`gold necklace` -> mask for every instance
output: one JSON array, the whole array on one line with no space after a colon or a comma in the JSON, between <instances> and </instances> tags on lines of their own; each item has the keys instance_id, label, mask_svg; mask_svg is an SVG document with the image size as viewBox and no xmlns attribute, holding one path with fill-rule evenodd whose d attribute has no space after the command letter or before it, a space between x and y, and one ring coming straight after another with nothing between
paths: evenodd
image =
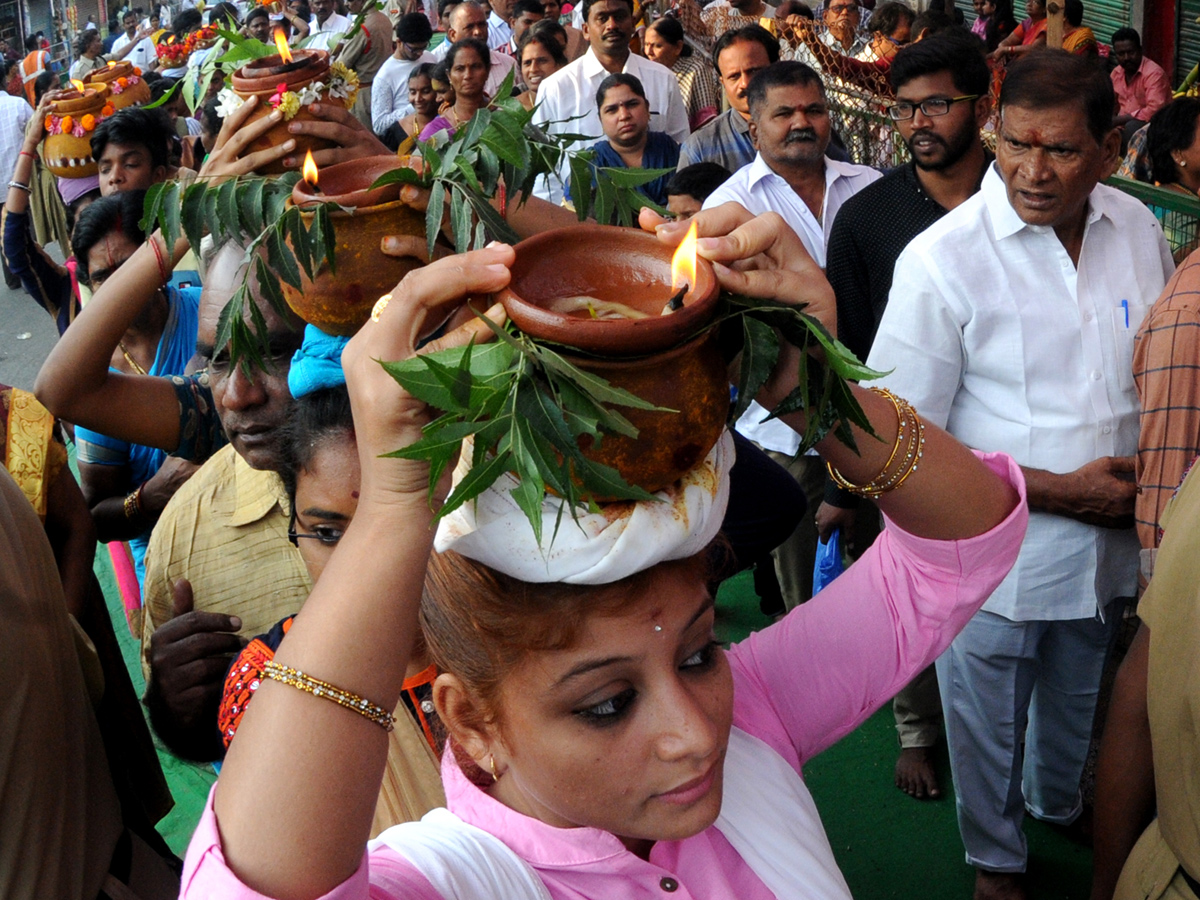
<instances>
[{"instance_id":1,"label":"gold necklace","mask_svg":"<svg viewBox=\"0 0 1200 900\"><path fill-rule=\"evenodd\" d=\"M119 347L126 361L134 370L138 375L148 375L147 371L138 364L132 357L125 347L122 341L119 341Z\"/></svg>"}]
</instances>

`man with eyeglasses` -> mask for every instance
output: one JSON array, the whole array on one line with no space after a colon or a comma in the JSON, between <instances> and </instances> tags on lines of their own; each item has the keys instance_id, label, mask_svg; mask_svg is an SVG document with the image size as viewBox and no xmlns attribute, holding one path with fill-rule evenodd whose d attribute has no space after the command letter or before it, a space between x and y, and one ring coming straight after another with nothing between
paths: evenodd
<instances>
[{"instance_id":1,"label":"man with eyeglasses","mask_svg":"<svg viewBox=\"0 0 1200 900\"><path fill-rule=\"evenodd\" d=\"M751 163L740 169L704 201L705 210L733 200L755 215L774 211L797 233L817 264L825 268L827 238L841 204L882 176L873 168L837 161L826 156L832 130L823 82L813 69L797 61L782 61L759 71L751 80L746 95L750 116L749 131L759 151ZM767 451L790 471L804 490L811 510L823 497L825 478L823 464L815 454L795 459L799 446L799 435L777 421L762 422L767 412L754 402L737 424L738 431ZM785 609L789 610L810 598L817 539L814 522L806 515L793 535L772 553Z\"/></svg>"},{"instance_id":2,"label":"man with eyeglasses","mask_svg":"<svg viewBox=\"0 0 1200 900\"><path fill-rule=\"evenodd\" d=\"M897 258L912 239L977 192L993 156L983 147L979 132L990 114L989 71L980 41L968 33L951 32L903 48L894 59L889 73L897 101L887 110L913 159L849 199L838 213L829 238L827 274L838 301L838 338L861 359L866 359L887 303ZM938 797L940 790L932 758L941 727L941 702L932 665L895 698L893 708L901 751L895 767L895 785L915 798ZM859 499L829 483L815 521L824 541L839 527L856 554L865 551L878 532L878 514L869 504L860 511Z\"/></svg>"},{"instance_id":3,"label":"man with eyeglasses","mask_svg":"<svg viewBox=\"0 0 1200 900\"><path fill-rule=\"evenodd\" d=\"M1013 570L936 662L962 838L968 863L976 868L975 900L1024 900L1027 896L1024 814L1067 827L1082 813L1080 781L1089 745L1102 670L1127 598L1135 594L1140 546L1132 525L1137 487L1133 477L1139 429L1139 405L1132 375L1134 340L1144 315L1175 267L1155 216L1138 200L1099 182L1115 168L1120 144L1112 85L1106 72L1062 50L1043 50L1009 66L1001 92L996 164L986 170L980 190L911 241L896 261L892 288L867 363L889 373L880 383L912 402L925 418L979 452L1005 452L1022 467L1030 516L1025 539Z\"/></svg>"},{"instance_id":4,"label":"man with eyeglasses","mask_svg":"<svg viewBox=\"0 0 1200 900\"><path fill-rule=\"evenodd\" d=\"M426 50L433 32L426 16L422 13L409 13L402 16L395 29L396 40L394 53L384 62L375 78L371 100L371 128L376 134L381 136L405 114L408 107L408 79L413 70L422 63L435 61L434 56Z\"/></svg>"},{"instance_id":5,"label":"man with eyeglasses","mask_svg":"<svg viewBox=\"0 0 1200 900\"><path fill-rule=\"evenodd\" d=\"M857 57L869 46L869 38L860 29L862 14L857 0L830 0L826 3L822 16L826 29L820 36L820 40L831 48L844 55Z\"/></svg>"}]
</instances>

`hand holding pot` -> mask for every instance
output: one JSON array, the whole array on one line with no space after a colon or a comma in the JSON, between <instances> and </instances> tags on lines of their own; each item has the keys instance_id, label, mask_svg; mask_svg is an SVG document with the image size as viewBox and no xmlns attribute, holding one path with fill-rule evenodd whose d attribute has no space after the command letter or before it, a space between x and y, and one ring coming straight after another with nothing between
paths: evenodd
<instances>
[{"instance_id":1,"label":"hand holding pot","mask_svg":"<svg viewBox=\"0 0 1200 900\"><path fill-rule=\"evenodd\" d=\"M318 121L296 120L287 125L290 134L318 138L335 143L338 147L313 151L313 158L316 165L322 167L355 159L394 154L347 109L336 104L319 102L310 105L307 109ZM294 169L303 165L303 157L289 156L282 161L285 168Z\"/></svg>"},{"instance_id":2,"label":"hand holding pot","mask_svg":"<svg viewBox=\"0 0 1200 900\"><path fill-rule=\"evenodd\" d=\"M245 124L258 105L258 98L252 96L240 107L225 119L213 149L202 166L199 175L207 179L211 187L229 178L252 173L280 159L295 148L295 142L292 138L275 147L242 155L245 149L282 120L282 115L276 110L248 125Z\"/></svg>"}]
</instances>

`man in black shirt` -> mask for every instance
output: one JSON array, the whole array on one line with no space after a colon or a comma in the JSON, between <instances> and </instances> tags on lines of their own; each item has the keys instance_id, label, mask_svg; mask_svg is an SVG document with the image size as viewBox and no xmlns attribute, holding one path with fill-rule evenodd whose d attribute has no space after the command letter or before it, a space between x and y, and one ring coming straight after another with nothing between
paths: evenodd
<instances>
[{"instance_id":1,"label":"man in black shirt","mask_svg":"<svg viewBox=\"0 0 1200 900\"><path fill-rule=\"evenodd\" d=\"M953 29L900 49L889 71L897 102L888 110L914 161L890 172L843 203L831 230L827 251L827 275L837 297L839 338L861 359L866 359L888 299L896 260L911 240L948 212L975 194L993 157L983 148L979 132L990 114L990 76L979 38L961 29ZM931 751L940 731L941 708L932 665L895 698L894 709L902 750L894 771L897 786L916 798L935 797L940 794ZM825 501L817 512L817 526L823 540L839 525L847 536L863 529L855 529L857 499L829 484Z\"/></svg>"}]
</instances>

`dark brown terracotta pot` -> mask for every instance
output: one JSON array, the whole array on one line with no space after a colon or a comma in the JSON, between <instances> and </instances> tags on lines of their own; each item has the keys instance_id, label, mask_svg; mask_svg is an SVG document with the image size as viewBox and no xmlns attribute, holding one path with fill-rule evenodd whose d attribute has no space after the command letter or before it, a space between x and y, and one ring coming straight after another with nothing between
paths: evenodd
<instances>
[{"instance_id":1,"label":"dark brown terracotta pot","mask_svg":"<svg viewBox=\"0 0 1200 900\"><path fill-rule=\"evenodd\" d=\"M246 126L271 113L272 108L267 101L277 92L279 84L285 84L290 91L298 92L313 82L318 80L328 84L330 73L329 53L322 50L295 49L293 63L286 64L278 54L247 63L231 76L232 90L241 98L258 97L258 105L247 121ZM293 155L302 160L307 150L317 151L334 147L333 142L313 137L290 134L287 127L293 122L318 121L303 105L292 119L281 122L248 146L246 153L273 148L291 138L297 142ZM287 171L279 160L258 170L259 174L281 174ZM326 96L321 97L321 103L344 105L343 101Z\"/></svg>"},{"instance_id":2,"label":"dark brown terracotta pot","mask_svg":"<svg viewBox=\"0 0 1200 900\"><path fill-rule=\"evenodd\" d=\"M98 174L98 166L91 154L91 132L86 131L81 135L71 133L49 134L44 138L43 155L47 169L55 175L64 178L79 178ZM75 91L51 103L49 109L50 116L61 117L71 116L74 125L80 122L85 115L91 115L97 122L101 119L107 96L107 87L100 86L96 88L87 87L82 93Z\"/></svg>"},{"instance_id":3,"label":"dark brown terracotta pot","mask_svg":"<svg viewBox=\"0 0 1200 900\"><path fill-rule=\"evenodd\" d=\"M85 80L86 85L105 84L110 90L109 103L117 110L132 106L140 106L149 101L151 97L150 87L140 75L136 73L133 64L125 60L112 62L90 73ZM117 79L125 79L125 84L121 85Z\"/></svg>"},{"instance_id":4,"label":"dark brown terracotta pot","mask_svg":"<svg viewBox=\"0 0 1200 900\"><path fill-rule=\"evenodd\" d=\"M394 155L340 163L319 171L320 193L315 193L307 182L299 181L293 191L292 202L301 207L329 200L354 210L331 213L337 244L335 259L336 273L323 264L314 283L303 276L299 292L286 283L281 284L286 301L301 318L328 333L347 336L354 334L366 321L380 296L391 291L404 276L419 265L414 259L387 256L380 250L381 239L388 235L425 236L425 213L414 209L399 199L400 184L369 191L369 187L380 174L403 165ZM303 213L306 227L311 225L312 214ZM331 193L323 193L326 185Z\"/></svg>"},{"instance_id":5,"label":"dark brown terracotta pot","mask_svg":"<svg viewBox=\"0 0 1200 900\"><path fill-rule=\"evenodd\" d=\"M684 306L673 314L660 314L672 294L670 268L673 249L662 244L652 235L637 230L604 226L578 226L544 233L518 243L511 285L496 295L512 320L530 337L583 351L563 353L579 368L594 373L652 403L678 412L655 412L624 408L618 409L640 430L637 439L608 434L596 448L588 438L580 444L587 458L615 467L626 481L652 492L670 486L709 452L723 430L729 403L729 379L712 324L720 291L708 262L698 259L696 281L684 298ZM644 319L593 319L547 310L546 305L559 298L579 295L617 302L649 314Z\"/></svg>"}]
</instances>

